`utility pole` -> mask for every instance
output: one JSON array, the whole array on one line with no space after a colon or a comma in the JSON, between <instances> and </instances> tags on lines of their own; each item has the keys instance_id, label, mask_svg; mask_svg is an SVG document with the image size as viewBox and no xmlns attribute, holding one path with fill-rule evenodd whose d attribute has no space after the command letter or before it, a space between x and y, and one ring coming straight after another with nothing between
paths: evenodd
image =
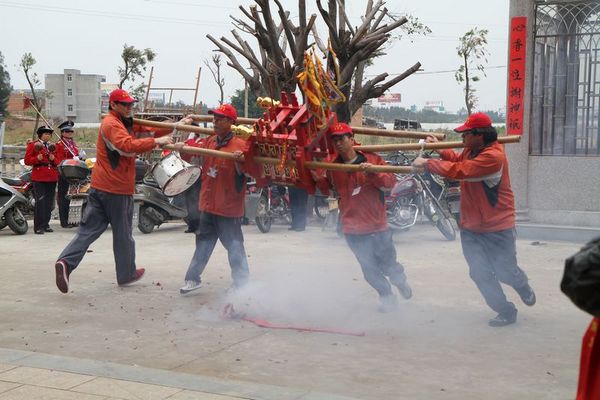
<instances>
[{"instance_id":1,"label":"utility pole","mask_svg":"<svg viewBox=\"0 0 600 400\"><path fill-rule=\"evenodd\" d=\"M245 84L244 97L244 117L247 118L248 118L248 84L246 80L244 80Z\"/></svg>"}]
</instances>

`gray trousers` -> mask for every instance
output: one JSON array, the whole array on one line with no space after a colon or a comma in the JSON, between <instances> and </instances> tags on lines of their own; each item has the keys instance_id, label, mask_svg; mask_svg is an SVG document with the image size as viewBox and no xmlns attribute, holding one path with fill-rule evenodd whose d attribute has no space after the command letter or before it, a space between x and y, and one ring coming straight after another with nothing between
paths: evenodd
<instances>
[{"instance_id":1,"label":"gray trousers","mask_svg":"<svg viewBox=\"0 0 600 400\"><path fill-rule=\"evenodd\" d=\"M507 300L500 283L506 284L517 290L528 284L528 278L525 273L517 264L515 240L516 238L514 228L502 231L485 233L478 233L466 230L461 230L461 242L464 256L469 266L470 277L476 284L489 307L496 312L503 315L510 315L516 312L516 306Z\"/></svg>"},{"instance_id":2,"label":"gray trousers","mask_svg":"<svg viewBox=\"0 0 600 400\"><path fill-rule=\"evenodd\" d=\"M62 252L58 259L65 262L70 272L77 268L88 248L107 228L110 222L113 235L113 250L116 267L117 282L121 284L129 281L135 277L136 266L135 261L135 242L132 235L133 201L133 195L119 195L91 189L87 201L83 216L76 235Z\"/></svg>"},{"instance_id":3,"label":"gray trousers","mask_svg":"<svg viewBox=\"0 0 600 400\"><path fill-rule=\"evenodd\" d=\"M244 242L243 234L241 228L241 218L235 218L225 217L209 213L202 212L199 221L199 225L196 231L196 245L194 254L185 276L185 280L200 282L200 277L208 263L218 238L226 249L228 253L228 257L234 286L238 287L242 286L248 281L249 271L247 259L243 242Z\"/></svg>"},{"instance_id":4,"label":"gray trousers","mask_svg":"<svg viewBox=\"0 0 600 400\"><path fill-rule=\"evenodd\" d=\"M378 293L380 297L384 297L392 295L390 282L396 286L400 285L406 281L406 276L404 272L404 268L396 259L396 251L393 243L391 230L367 234L345 234L347 243L359 262L365 279Z\"/></svg>"}]
</instances>

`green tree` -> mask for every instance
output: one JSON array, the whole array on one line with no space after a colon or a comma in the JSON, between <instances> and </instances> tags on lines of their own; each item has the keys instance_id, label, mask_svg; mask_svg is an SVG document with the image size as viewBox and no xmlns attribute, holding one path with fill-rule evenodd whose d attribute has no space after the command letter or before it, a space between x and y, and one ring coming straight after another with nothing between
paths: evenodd
<instances>
[{"instance_id":1,"label":"green tree","mask_svg":"<svg viewBox=\"0 0 600 400\"><path fill-rule=\"evenodd\" d=\"M460 84L464 84L464 89L465 103L468 115L470 115L478 100L475 94L475 90L472 85L472 82L476 82L480 80L479 75L474 75L474 71L480 71L485 77L485 64L487 64L487 56L489 53L486 48L488 30L475 27L467 32L459 39L460 43L456 49L458 56L462 59L462 63L455 74L456 81Z\"/></svg>"},{"instance_id":2,"label":"green tree","mask_svg":"<svg viewBox=\"0 0 600 400\"><path fill-rule=\"evenodd\" d=\"M220 99L219 104L223 104L224 100L224 89L225 81L221 74L221 58L220 54L214 54L211 60L214 67L210 64L212 63L208 60L204 61L205 65L207 66L219 88L220 94Z\"/></svg>"},{"instance_id":3,"label":"green tree","mask_svg":"<svg viewBox=\"0 0 600 400\"><path fill-rule=\"evenodd\" d=\"M4 64L4 57L0 51L0 121L6 113L7 105L10 94L12 90L12 87L10 83L10 76Z\"/></svg>"},{"instance_id":4,"label":"green tree","mask_svg":"<svg viewBox=\"0 0 600 400\"><path fill-rule=\"evenodd\" d=\"M37 110L36 115L36 119L32 134L32 138L35 139L36 137L36 132L39 125L39 122L42 103L41 98L36 91L36 87L40 86L40 80L37 74L31 70L37 62L31 53L25 53L22 57L21 61L19 66L25 75L31 91L32 95L32 104Z\"/></svg>"},{"instance_id":5,"label":"green tree","mask_svg":"<svg viewBox=\"0 0 600 400\"><path fill-rule=\"evenodd\" d=\"M263 116L264 110L258 106L256 101L257 97L255 93L248 89L248 118L259 118ZM245 89L237 89L231 99L231 104L235 107L237 111L239 116L244 116L245 100Z\"/></svg>"},{"instance_id":6,"label":"green tree","mask_svg":"<svg viewBox=\"0 0 600 400\"><path fill-rule=\"evenodd\" d=\"M143 74L146 70L147 64L153 61L157 54L150 48L142 49L137 49L133 46L128 46L125 42L121 56L125 66L117 68L120 79L119 88L123 88L123 86L128 80L132 85L128 88L132 96L139 99L143 97L146 86L143 82L136 86L133 85L136 79L143 78Z\"/></svg>"}]
</instances>

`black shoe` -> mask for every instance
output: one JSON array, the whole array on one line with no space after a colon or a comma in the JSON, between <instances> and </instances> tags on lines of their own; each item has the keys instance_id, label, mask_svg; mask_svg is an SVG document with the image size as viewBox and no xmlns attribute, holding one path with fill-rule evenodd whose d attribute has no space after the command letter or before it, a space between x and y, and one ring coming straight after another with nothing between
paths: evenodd
<instances>
[{"instance_id":1,"label":"black shoe","mask_svg":"<svg viewBox=\"0 0 600 400\"><path fill-rule=\"evenodd\" d=\"M37 230L33 232L36 234L41 235L45 234L44 233L44 231L42 230Z\"/></svg>"},{"instance_id":2,"label":"black shoe","mask_svg":"<svg viewBox=\"0 0 600 400\"><path fill-rule=\"evenodd\" d=\"M533 306L536 302L536 296L533 290L529 284L526 284L525 286L521 288L515 289L519 295L524 304L528 306Z\"/></svg>"},{"instance_id":3,"label":"black shoe","mask_svg":"<svg viewBox=\"0 0 600 400\"><path fill-rule=\"evenodd\" d=\"M49 233L54 232L52 228L48 227L44 229L44 231Z\"/></svg>"},{"instance_id":4,"label":"black shoe","mask_svg":"<svg viewBox=\"0 0 600 400\"><path fill-rule=\"evenodd\" d=\"M188 228L183 232L186 233L194 233L195 231L195 229L189 228Z\"/></svg>"},{"instance_id":5,"label":"black shoe","mask_svg":"<svg viewBox=\"0 0 600 400\"><path fill-rule=\"evenodd\" d=\"M290 231L294 231L298 232L305 231L305 228L297 227L289 227L288 230Z\"/></svg>"},{"instance_id":6,"label":"black shoe","mask_svg":"<svg viewBox=\"0 0 600 400\"><path fill-rule=\"evenodd\" d=\"M516 322L517 313L516 309L515 312L509 315L498 314L495 318L489 320L488 325L491 327L500 327L512 324Z\"/></svg>"}]
</instances>

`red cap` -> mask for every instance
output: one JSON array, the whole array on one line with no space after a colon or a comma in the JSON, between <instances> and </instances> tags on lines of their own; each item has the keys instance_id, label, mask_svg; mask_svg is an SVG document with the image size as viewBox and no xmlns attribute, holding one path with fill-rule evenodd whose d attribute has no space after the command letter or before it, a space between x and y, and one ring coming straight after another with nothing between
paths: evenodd
<instances>
[{"instance_id":1,"label":"red cap","mask_svg":"<svg viewBox=\"0 0 600 400\"><path fill-rule=\"evenodd\" d=\"M457 132L462 132L470 130L476 128L484 128L492 126L492 121L488 115L482 112L478 112L471 115L467 117L466 121L460 126L453 130Z\"/></svg>"},{"instance_id":2,"label":"red cap","mask_svg":"<svg viewBox=\"0 0 600 400\"><path fill-rule=\"evenodd\" d=\"M237 112L235 108L230 104L223 104L218 107L214 109L208 111L209 114L211 114L225 117L230 119L235 123L237 119Z\"/></svg>"},{"instance_id":3,"label":"red cap","mask_svg":"<svg viewBox=\"0 0 600 400\"><path fill-rule=\"evenodd\" d=\"M110 93L109 97L109 101L112 102L132 103L137 101L129 95L129 94L126 90L122 89L115 89Z\"/></svg>"},{"instance_id":4,"label":"red cap","mask_svg":"<svg viewBox=\"0 0 600 400\"><path fill-rule=\"evenodd\" d=\"M331 126L329 131L331 136L345 135L346 134L353 135L352 128L348 125L344 123L338 123L340 122L336 123Z\"/></svg>"}]
</instances>

